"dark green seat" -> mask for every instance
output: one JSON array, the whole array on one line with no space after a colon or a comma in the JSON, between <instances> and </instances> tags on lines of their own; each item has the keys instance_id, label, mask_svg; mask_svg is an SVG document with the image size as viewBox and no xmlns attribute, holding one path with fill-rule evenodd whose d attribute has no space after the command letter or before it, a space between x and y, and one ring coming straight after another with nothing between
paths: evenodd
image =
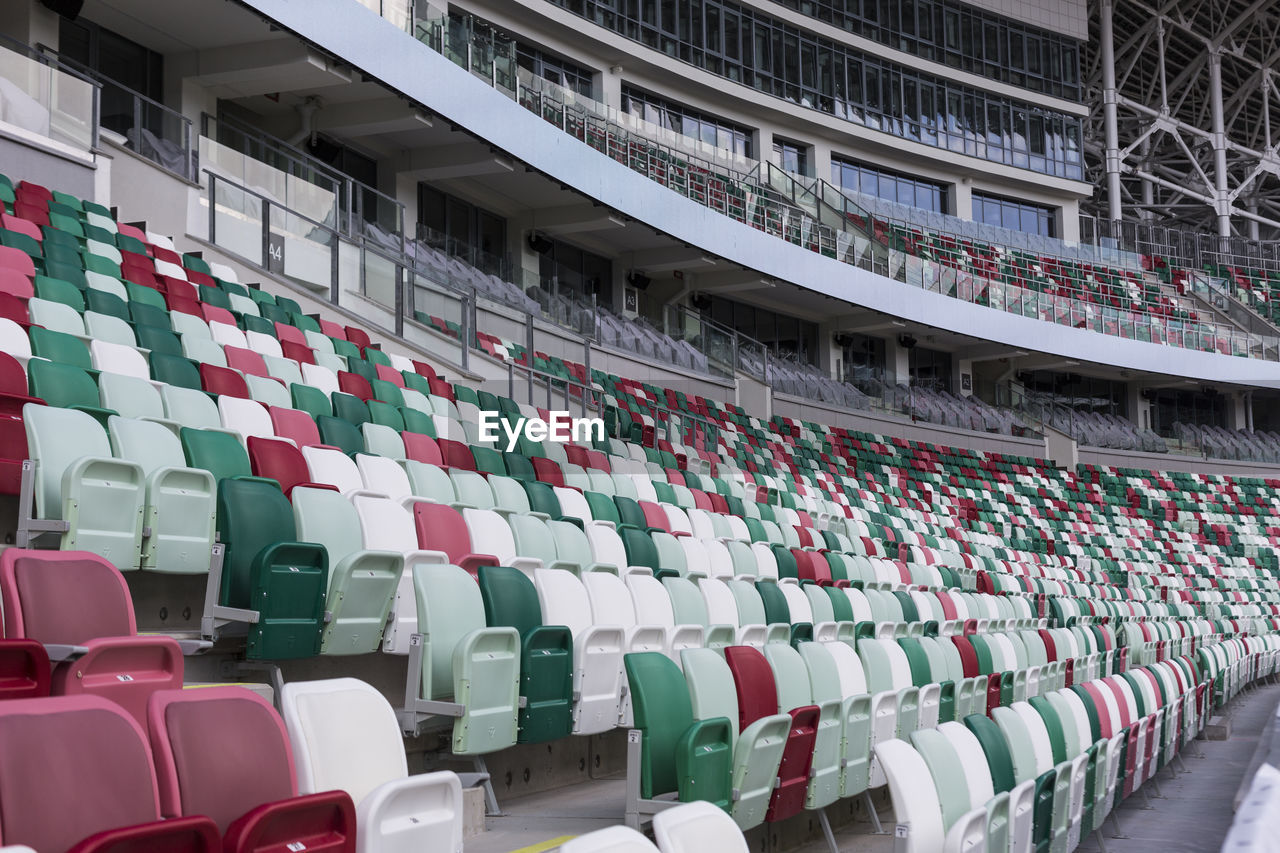
<instances>
[{"instance_id":1,"label":"dark green seat","mask_svg":"<svg viewBox=\"0 0 1280 853\"><path fill-rule=\"evenodd\" d=\"M779 578L799 578L797 561L795 555L785 545L775 544L769 545L775 557Z\"/></svg>"},{"instance_id":2,"label":"dark green seat","mask_svg":"<svg viewBox=\"0 0 1280 853\"><path fill-rule=\"evenodd\" d=\"M581 519L563 518L559 501L552 487L545 483L534 480L524 480L523 484L530 506L530 511L534 513L544 513L552 520L577 521L581 527Z\"/></svg>"},{"instance_id":3,"label":"dark green seat","mask_svg":"<svg viewBox=\"0 0 1280 853\"><path fill-rule=\"evenodd\" d=\"M365 452L365 444L360 430L349 422L339 417L320 415L316 420L323 443L340 449L349 456Z\"/></svg>"},{"instance_id":4,"label":"dark green seat","mask_svg":"<svg viewBox=\"0 0 1280 853\"><path fill-rule=\"evenodd\" d=\"M621 527L618 531L624 545L628 561L628 566L639 566L651 568L656 574L665 567L661 565L657 547L648 532L643 529L632 527Z\"/></svg>"},{"instance_id":5,"label":"dark green seat","mask_svg":"<svg viewBox=\"0 0 1280 853\"><path fill-rule=\"evenodd\" d=\"M333 412L329 397L321 389L308 385L295 383L290 385L291 400L293 408L305 411L315 419L321 416L332 416Z\"/></svg>"},{"instance_id":6,"label":"dark green seat","mask_svg":"<svg viewBox=\"0 0 1280 853\"><path fill-rule=\"evenodd\" d=\"M151 326L169 331L172 329L168 311L150 304L129 300L130 321L136 325L144 325Z\"/></svg>"},{"instance_id":7,"label":"dark green seat","mask_svg":"<svg viewBox=\"0 0 1280 853\"><path fill-rule=\"evenodd\" d=\"M36 297L50 301L67 305L81 314L85 309L85 300L83 291L74 284L65 280L44 275L37 275L34 280L34 292Z\"/></svg>"},{"instance_id":8,"label":"dark green seat","mask_svg":"<svg viewBox=\"0 0 1280 853\"><path fill-rule=\"evenodd\" d=\"M733 722L724 717L695 720L684 675L670 658L658 651L626 654L624 662L632 704L635 728L641 732L640 798L650 799L675 792L681 802L705 800L728 811L733 796L731 781L733 758L731 743Z\"/></svg>"},{"instance_id":9,"label":"dark green seat","mask_svg":"<svg viewBox=\"0 0 1280 853\"><path fill-rule=\"evenodd\" d=\"M64 281L81 290L87 289L87 281L83 269L78 262L45 260L45 275Z\"/></svg>"},{"instance_id":10,"label":"dark green seat","mask_svg":"<svg viewBox=\"0 0 1280 853\"><path fill-rule=\"evenodd\" d=\"M182 350L180 340L170 329L150 325L140 324L135 326L135 333L140 347L150 350L153 356L158 353L178 357L182 357Z\"/></svg>"},{"instance_id":11,"label":"dark green seat","mask_svg":"<svg viewBox=\"0 0 1280 853\"><path fill-rule=\"evenodd\" d=\"M115 294L90 288L84 295L86 309L95 312L116 317L129 323L132 319L127 303Z\"/></svg>"},{"instance_id":12,"label":"dark green seat","mask_svg":"<svg viewBox=\"0 0 1280 853\"><path fill-rule=\"evenodd\" d=\"M228 310L232 308L228 294L219 288L214 286L204 285L199 285L199 299L203 303Z\"/></svg>"},{"instance_id":13,"label":"dark green seat","mask_svg":"<svg viewBox=\"0 0 1280 853\"><path fill-rule=\"evenodd\" d=\"M471 449L477 472L484 474L495 474L504 476L508 473L503 459L503 455L500 451L487 447L475 445Z\"/></svg>"},{"instance_id":14,"label":"dark green seat","mask_svg":"<svg viewBox=\"0 0 1280 853\"><path fill-rule=\"evenodd\" d=\"M398 433L404 431L405 423L400 411L394 406L388 403L377 400L371 400L366 404L369 414L369 422L378 425L387 426Z\"/></svg>"},{"instance_id":15,"label":"dark green seat","mask_svg":"<svg viewBox=\"0 0 1280 853\"><path fill-rule=\"evenodd\" d=\"M618 511L616 503L608 496L597 492L586 491L582 493L586 500L593 519L599 521L609 521L620 527L622 523Z\"/></svg>"},{"instance_id":16,"label":"dark green seat","mask_svg":"<svg viewBox=\"0 0 1280 853\"><path fill-rule=\"evenodd\" d=\"M50 406L77 409L93 416L106 430L108 417L116 413L112 410L101 407L97 384L90 372L75 366L33 358L28 364L28 376L31 395L42 399Z\"/></svg>"},{"instance_id":17,"label":"dark green seat","mask_svg":"<svg viewBox=\"0 0 1280 853\"><path fill-rule=\"evenodd\" d=\"M986 757L995 793L1012 791L1016 783L1012 755L1008 743L998 725L988 717L980 714L972 714L964 719L964 724L974 735L979 742ZM1034 784L1032 844L1037 853L1047 852L1052 832L1052 823L1055 773L1050 771L1036 779Z\"/></svg>"},{"instance_id":18,"label":"dark green seat","mask_svg":"<svg viewBox=\"0 0 1280 853\"><path fill-rule=\"evenodd\" d=\"M36 326L32 326L29 331L29 338L33 356L39 359L46 359L86 370L92 370L92 361L88 347L80 338L70 334L51 330Z\"/></svg>"},{"instance_id":19,"label":"dark green seat","mask_svg":"<svg viewBox=\"0 0 1280 853\"><path fill-rule=\"evenodd\" d=\"M335 391L330 397L334 416L342 419L357 428L370 420L369 407L363 400L353 395Z\"/></svg>"},{"instance_id":20,"label":"dark green seat","mask_svg":"<svg viewBox=\"0 0 1280 853\"><path fill-rule=\"evenodd\" d=\"M514 451L502 453L504 467L507 475L526 483L536 481L536 473L530 460L524 454Z\"/></svg>"},{"instance_id":21,"label":"dark green seat","mask_svg":"<svg viewBox=\"0 0 1280 853\"><path fill-rule=\"evenodd\" d=\"M399 386L386 380L375 378L369 382L375 399L399 408L405 405L404 397Z\"/></svg>"},{"instance_id":22,"label":"dark green seat","mask_svg":"<svg viewBox=\"0 0 1280 853\"><path fill-rule=\"evenodd\" d=\"M245 655L251 659L295 659L316 656L320 650L328 575L328 555L323 545L298 543L293 508L275 481L261 478L220 479L217 503L217 531L224 548L220 604L257 611L258 619L249 626Z\"/></svg>"},{"instance_id":23,"label":"dark green seat","mask_svg":"<svg viewBox=\"0 0 1280 853\"><path fill-rule=\"evenodd\" d=\"M653 529L648 524L644 512L636 500L626 496L618 495L612 499L616 507L619 521L617 525L620 532L623 528L633 528L651 533Z\"/></svg>"},{"instance_id":24,"label":"dark green seat","mask_svg":"<svg viewBox=\"0 0 1280 853\"><path fill-rule=\"evenodd\" d=\"M477 572L488 627L513 627L521 637L521 694L526 704L519 711L519 743L540 743L568 736L572 729L572 707L573 639L567 626L544 626L537 592L531 580L517 568L498 566L481 566Z\"/></svg>"},{"instance_id":25,"label":"dark green seat","mask_svg":"<svg viewBox=\"0 0 1280 853\"><path fill-rule=\"evenodd\" d=\"M251 314L245 314L240 317L240 325L246 332L251 331L272 336L274 336L274 326L272 321L263 317Z\"/></svg>"},{"instance_id":26,"label":"dark green seat","mask_svg":"<svg viewBox=\"0 0 1280 853\"><path fill-rule=\"evenodd\" d=\"M190 467L207 470L219 481L230 478L250 477L252 473L248 454L236 435L218 430L206 430L184 427L180 431L180 437L187 463Z\"/></svg>"},{"instance_id":27,"label":"dark green seat","mask_svg":"<svg viewBox=\"0 0 1280 853\"><path fill-rule=\"evenodd\" d=\"M195 363L185 357L163 353L153 353L150 362L152 378L165 383L195 390L203 390L199 370Z\"/></svg>"},{"instance_id":28,"label":"dark green seat","mask_svg":"<svg viewBox=\"0 0 1280 853\"><path fill-rule=\"evenodd\" d=\"M789 625L791 622L789 608L785 596L774 581L757 581L755 585L764 606L766 624L784 624Z\"/></svg>"},{"instance_id":29,"label":"dark green seat","mask_svg":"<svg viewBox=\"0 0 1280 853\"><path fill-rule=\"evenodd\" d=\"M405 406L398 410L404 422L404 427L406 431L417 433L435 438L436 432L433 417L411 407Z\"/></svg>"}]
</instances>

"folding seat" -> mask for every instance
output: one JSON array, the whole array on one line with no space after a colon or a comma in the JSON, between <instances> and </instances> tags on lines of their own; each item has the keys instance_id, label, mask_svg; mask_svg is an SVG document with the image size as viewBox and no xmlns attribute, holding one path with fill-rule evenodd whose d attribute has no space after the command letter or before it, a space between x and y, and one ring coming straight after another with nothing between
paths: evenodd
<instances>
[{"instance_id":1,"label":"folding seat","mask_svg":"<svg viewBox=\"0 0 1280 853\"><path fill-rule=\"evenodd\" d=\"M413 507L414 521L418 546L424 550L437 553L440 561L460 566L475 576L482 565L501 565L498 556L472 551L474 539L462 514L448 505L423 502L416 502Z\"/></svg>"},{"instance_id":2,"label":"folding seat","mask_svg":"<svg viewBox=\"0 0 1280 853\"><path fill-rule=\"evenodd\" d=\"M319 654L328 579L328 555L321 545L299 542L292 507L275 482L256 478L231 478L218 481L217 531L224 548L222 571L213 581L219 606L206 615L206 624L219 619L247 623L246 656L252 659L295 659ZM249 621L250 615L256 613L256 621Z\"/></svg>"},{"instance_id":3,"label":"folding seat","mask_svg":"<svg viewBox=\"0 0 1280 853\"><path fill-rule=\"evenodd\" d=\"M133 329L126 320L113 316L87 311L84 317L86 334L96 341L102 341L118 346L127 347L131 352L138 343Z\"/></svg>"},{"instance_id":4,"label":"folding seat","mask_svg":"<svg viewBox=\"0 0 1280 853\"><path fill-rule=\"evenodd\" d=\"M351 457L336 448L321 445L302 448L302 454L307 464L313 483L332 486L345 495L363 490L365 486L358 467Z\"/></svg>"},{"instance_id":5,"label":"folding seat","mask_svg":"<svg viewBox=\"0 0 1280 853\"><path fill-rule=\"evenodd\" d=\"M163 424L113 416L109 418L110 440L116 458L138 464L145 479L144 528L148 532L142 543L140 568L161 572L184 574L203 574L209 570L210 552L214 539L216 481L208 471L187 467L182 446L177 435Z\"/></svg>"},{"instance_id":6,"label":"folding seat","mask_svg":"<svg viewBox=\"0 0 1280 853\"><path fill-rule=\"evenodd\" d=\"M348 794L356 805L356 853L395 849L462 849L462 789L456 774L446 771L409 776L401 736L393 709L378 691L358 679L338 678L320 681L290 682L281 694L282 707L296 763L299 790L303 795L338 789Z\"/></svg>"},{"instance_id":7,"label":"folding seat","mask_svg":"<svg viewBox=\"0 0 1280 853\"><path fill-rule=\"evenodd\" d=\"M686 680L678 666L666 655L654 651L626 654L624 664L634 711L634 729L640 733L638 747L629 748L627 768L628 780L627 814L651 813L659 809L652 801L674 793L678 801L706 800L718 808L731 809L734 760L732 737L733 722L721 715L708 719L695 718ZM752 731L757 734L775 723L771 719ZM757 714L747 725L763 717L777 717L776 710L768 714ZM743 815L755 809L755 798ZM739 705L739 718L744 713Z\"/></svg>"},{"instance_id":8,"label":"folding seat","mask_svg":"<svg viewBox=\"0 0 1280 853\"><path fill-rule=\"evenodd\" d=\"M361 431L340 417L321 415L316 418L317 425L322 440L326 446L337 448L347 455L352 456L365 451L365 445Z\"/></svg>"},{"instance_id":9,"label":"folding seat","mask_svg":"<svg viewBox=\"0 0 1280 853\"><path fill-rule=\"evenodd\" d=\"M248 453L254 476L274 480L286 496L292 499L293 491L300 486L305 487L337 490L329 484L319 485L311 481L311 472L301 452L290 442L279 439L250 436L247 442Z\"/></svg>"},{"instance_id":10,"label":"folding seat","mask_svg":"<svg viewBox=\"0 0 1280 853\"><path fill-rule=\"evenodd\" d=\"M211 394L247 400L251 399L245 379L239 372L207 363L200 363L199 368L202 389Z\"/></svg>"},{"instance_id":11,"label":"folding seat","mask_svg":"<svg viewBox=\"0 0 1280 853\"><path fill-rule=\"evenodd\" d=\"M309 413L288 407L271 406L268 411L274 435L291 440L297 448L322 444L319 433L314 419Z\"/></svg>"},{"instance_id":12,"label":"folding seat","mask_svg":"<svg viewBox=\"0 0 1280 853\"><path fill-rule=\"evenodd\" d=\"M461 511L469 531L473 552L478 552L482 546L497 559L498 565L509 566L527 573L542 566L541 561L534 558L521 556L516 553L515 543L509 526L502 516L492 510L467 508Z\"/></svg>"},{"instance_id":13,"label":"folding seat","mask_svg":"<svg viewBox=\"0 0 1280 853\"><path fill-rule=\"evenodd\" d=\"M222 428L229 432L238 434L242 442L253 436L264 438L276 438L271 418L267 408L258 402L233 396L222 395L218 397L217 404Z\"/></svg>"},{"instance_id":14,"label":"folding seat","mask_svg":"<svg viewBox=\"0 0 1280 853\"><path fill-rule=\"evenodd\" d=\"M871 711L873 723L873 746L895 737L906 737L919 727L933 727L922 725L921 714L924 703L921 698L921 689L914 685L909 661L904 651L894 640L865 638L857 641L857 651L866 672L868 690L871 694ZM874 761L871 772L871 787L884 785L882 772ZM933 702L935 724L937 702ZM941 691L937 685L931 685L933 691Z\"/></svg>"},{"instance_id":15,"label":"folding seat","mask_svg":"<svg viewBox=\"0 0 1280 853\"><path fill-rule=\"evenodd\" d=\"M113 701L145 727L147 698L157 690L181 686L184 672L182 650L174 639L160 635L138 636L129 589L120 571L98 555L82 551L43 551L9 548L0 557L0 586L5 616L4 630L6 639L28 639L44 644L56 660L49 684L53 695L93 694Z\"/></svg>"},{"instance_id":16,"label":"folding seat","mask_svg":"<svg viewBox=\"0 0 1280 853\"><path fill-rule=\"evenodd\" d=\"M94 696L20 699L0 704L0 774L23 782L0 790L0 834L9 850L74 850L78 853L104 853L117 850L161 849L175 853L213 853L221 848L216 827L207 817L161 822L154 768L146 738L139 725L110 701ZM65 808L67 802L77 803L74 809Z\"/></svg>"},{"instance_id":17,"label":"folding seat","mask_svg":"<svg viewBox=\"0 0 1280 853\"><path fill-rule=\"evenodd\" d=\"M140 568L146 476L136 463L113 458L106 432L94 418L83 412L28 403L23 406L23 421L34 471L34 517L29 503L21 507L17 545L25 547L42 529L60 534L60 548L67 550L88 550L106 557L123 570Z\"/></svg>"},{"instance_id":18,"label":"folding seat","mask_svg":"<svg viewBox=\"0 0 1280 853\"><path fill-rule=\"evenodd\" d=\"M791 723L779 768L778 782L772 793L765 820L771 822L785 819L798 813L804 808L820 718L820 708L808 705L788 709ZM739 708L739 730L745 729L760 718L782 713L774 678L774 671L760 651L748 646L730 646L725 649L725 659L733 675Z\"/></svg>"},{"instance_id":19,"label":"folding seat","mask_svg":"<svg viewBox=\"0 0 1280 853\"><path fill-rule=\"evenodd\" d=\"M998 725L986 716L975 714L964 719L963 724L976 739L985 758L996 798L1007 793L1009 801L1009 828L1010 850L1046 850L1052 817L1054 788L1052 776L1044 776L1042 780L1021 778L1016 775L1011 749ZM958 736L948 738L954 744L966 742Z\"/></svg>"},{"instance_id":20,"label":"folding seat","mask_svg":"<svg viewBox=\"0 0 1280 853\"><path fill-rule=\"evenodd\" d=\"M1044 824L1038 806L1034 838L1037 849L1067 850L1073 823L1074 833L1078 839L1082 800L1072 801L1072 793L1083 794L1085 766L1083 761L1075 765L1065 760L1055 764L1051 739L1042 717L1027 702L1016 702L1013 706L993 708L991 715L1010 748L1016 782L1032 781L1035 785L1037 804L1043 798L1050 800ZM1080 779L1072 779L1077 770Z\"/></svg>"},{"instance_id":21,"label":"folding seat","mask_svg":"<svg viewBox=\"0 0 1280 853\"><path fill-rule=\"evenodd\" d=\"M460 510L467 508L484 509L494 509L494 499L493 492L485 478L473 471L452 467L448 469L448 477L452 483L455 499L451 505Z\"/></svg>"},{"instance_id":22,"label":"folding seat","mask_svg":"<svg viewBox=\"0 0 1280 853\"><path fill-rule=\"evenodd\" d=\"M622 660L627 642L622 625L593 624L591 600L581 581L571 571L555 568L537 568L532 574L543 618L547 623L567 626L573 638L573 733L585 735L609 731L618 724L622 691Z\"/></svg>"},{"instance_id":23,"label":"folding seat","mask_svg":"<svg viewBox=\"0 0 1280 853\"><path fill-rule=\"evenodd\" d=\"M161 812L168 817L198 814L209 816L224 834L227 850L252 850L270 844L281 849L341 852L354 849L356 818L351 798L342 790L299 796L293 756L285 726L270 704L255 693L237 685L189 690L160 691L151 698L148 713Z\"/></svg>"},{"instance_id":24,"label":"folding seat","mask_svg":"<svg viewBox=\"0 0 1280 853\"><path fill-rule=\"evenodd\" d=\"M526 701L519 714L520 743L543 742L568 735L572 728L573 640L568 626L544 624L537 591L532 581L520 570L509 566L480 566L478 577L489 627L514 627L521 638L520 650L522 698Z\"/></svg>"}]
</instances>

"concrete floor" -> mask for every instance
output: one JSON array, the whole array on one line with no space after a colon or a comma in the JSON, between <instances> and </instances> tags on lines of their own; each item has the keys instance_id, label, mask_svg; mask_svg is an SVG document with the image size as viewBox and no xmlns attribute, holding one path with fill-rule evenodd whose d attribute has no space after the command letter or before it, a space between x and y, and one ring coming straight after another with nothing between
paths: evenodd
<instances>
[{"instance_id":1,"label":"concrete floor","mask_svg":"<svg viewBox=\"0 0 1280 853\"><path fill-rule=\"evenodd\" d=\"M1083 840L1077 850L1085 853L1213 853L1219 849L1232 820L1237 790L1258 746L1260 736L1280 701L1280 684L1262 684L1236 698L1224 712L1231 722L1231 739L1224 741L1196 741L1183 759L1189 772L1183 772L1175 761L1176 777L1168 766L1155 777L1160 796L1149 782L1150 807L1141 792L1135 793L1117 811L1124 837L1115 837L1115 824L1108 819L1103 848L1094 836ZM581 784L503 802L504 816L486 818L486 832L465 842L465 853L537 853L554 850L565 839L622 822L625 783L620 776ZM759 828L747 834L752 853L826 853L827 847L821 837L789 822L782 834ZM892 853L892 836L871 834L870 824L861 820L835 832L839 850L861 853ZM880 808L881 821L891 833L893 826L892 809L883 804ZM807 835L815 840L796 842L797 835Z\"/></svg>"}]
</instances>

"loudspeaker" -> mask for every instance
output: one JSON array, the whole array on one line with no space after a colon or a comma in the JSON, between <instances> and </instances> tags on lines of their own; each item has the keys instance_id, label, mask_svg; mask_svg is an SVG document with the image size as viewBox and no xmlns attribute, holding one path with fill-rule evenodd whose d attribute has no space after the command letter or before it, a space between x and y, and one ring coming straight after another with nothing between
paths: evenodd
<instances>
[{"instance_id":1,"label":"loudspeaker","mask_svg":"<svg viewBox=\"0 0 1280 853\"><path fill-rule=\"evenodd\" d=\"M917 344L917 340L914 336L907 333L904 333L899 336L898 341L903 348L910 349L914 348Z\"/></svg>"},{"instance_id":2,"label":"loudspeaker","mask_svg":"<svg viewBox=\"0 0 1280 853\"><path fill-rule=\"evenodd\" d=\"M41 0L42 4L56 13L71 20L77 18L80 13L85 0Z\"/></svg>"},{"instance_id":3,"label":"loudspeaker","mask_svg":"<svg viewBox=\"0 0 1280 853\"><path fill-rule=\"evenodd\" d=\"M531 250L538 254L544 254L552 249L553 245L551 240L540 234L535 233L531 233L528 237L528 244Z\"/></svg>"},{"instance_id":4,"label":"loudspeaker","mask_svg":"<svg viewBox=\"0 0 1280 853\"><path fill-rule=\"evenodd\" d=\"M651 281L649 277L640 271L632 270L626 275L626 281L638 290L643 291L647 289Z\"/></svg>"}]
</instances>

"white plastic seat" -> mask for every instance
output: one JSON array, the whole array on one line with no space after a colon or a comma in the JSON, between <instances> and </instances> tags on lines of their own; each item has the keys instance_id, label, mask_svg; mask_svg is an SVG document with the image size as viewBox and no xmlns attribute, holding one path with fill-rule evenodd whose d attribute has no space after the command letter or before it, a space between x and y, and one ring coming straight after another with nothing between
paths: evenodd
<instances>
[{"instance_id":1,"label":"white plastic seat","mask_svg":"<svg viewBox=\"0 0 1280 853\"><path fill-rule=\"evenodd\" d=\"M366 490L388 496L394 500L403 502L407 498L412 496L412 489L407 475L403 467L391 458L366 454L357 454L355 459L357 468Z\"/></svg>"},{"instance_id":2,"label":"white plastic seat","mask_svg":"<svg viewBox=\"0 0 1280 853\"><path fill-rule=\"evenodd\" d=\"M320 389L328 396L340 391L339 385L336 373L326 367L316 364L302 363L301 368L302 379L306 384Z\"/></svg>"},{"instance_id":3,"label":"white plastic seat","mask_svg":"<svg viewBox=\"0 0 1280 853\"><path fill-rule=\"evenodd\" d=\"M251 436L274 438L275 433L268 409L256 401L233 397L225 394L218 397L217 406L222 428L238 433L243 444Z\"/></svg>"},{"instance_id":4,"label":"white plastic seat","mask_svg":"<svg viewBox=\"0 0 1280 853\"><path fill-rule=\"evenodd\" d=\"M644 835L629 827L618 825L594 831L567 841L558 848L561 853L657 853L658 850Z\"/></svg>"},{"instance_id":5,"label":"white plastic seat","mask_svg":"<svg viewBox=\"0 0 1280 853\"><path fill-rule=\"evenodd\" d=\"M252 399L266 405L287 408L291 407L292 399L289 390L281 383L272 378L245 374L246 385Z\"/></svg>"},{"instance_id":6,"label":"white plastic seat","mask_svg":"<svg viewBox=\"0 0 1280 853\"><path fill-rule=\"evenodd\" d=\"M16 322L8 318L0 318L0 350L12 356L25 367L26 363L31 357L31 350L29 337L26 331Z\"/></svg>"},{"instance_id":7,"label":"white plastic seat","mask_svg":"<svg viewBox=\"0 0 1280 853\"><path fill-rule=\"evenodd\" d=\"M309 446L301 449L311 475L311 482L332 485L345 495L364 490L364 482L355 462L340 450L322 446Z\"/></svg>"},{"instance_id":8,"label":"white plastic seat","mask_svg":"<svg viewBox=\"0 0 1280 853\"><path fill-rule=\"evenodd\" d=\"M695 801L660 811L653 818L653 832L659 849L664 853L747 853L748 846L741 830L732 818L722 809L706 801Z\"/></svg>"},{"instance_id":9,"label":"white plastic seat","mask_svg":"<svg viewBox=\"0 0 1280 853\"><path fill-rule=\"evenodd\" d=\"M232 346L244 349L249 349L244 332L237 327L228 324L214 321L209 323L210 335L213 341L224 346Z\"/></svg>"},{"instance_id":10,"label":"white plastic seat","mask_svg":"<svg viewBox=\"0 0 1280 853\"><path fill-rule=\"evenodd\" d=\"M350 677L316 681L294 681L285 685L279 700L293 750L299 793L304 795L333 790L345 790L357 807L357 853L381 853L385 851L431 850L454 853L462 850L463 815L462 788L457 775L450 770L409 776L403 741L394 710L380 692L364 682Z\"/></svg>"},{"instance_id":11,"label":"white plastic seat","mask_svg":"<svg viewBox=\"0 0 1280 853\"><path fill-rule=\"evenodd\" d=\"M572 572L563 569L539 568L532 572L545 624L568 626L574 641L573 672L573 733L578 734L595 734L610 730L617 725L623 682L623 655L626 650L624 629L621 625L593 624L591 600L584 585Z\"/></svg>"},{"instance_id":12,"label":"white plastic seat","mask_svg":"<svg viewBox=\"0 0 1280 853\"><path fill-rule=\"evenodd\" d=\"M244 333L248 348L264 356L271 356L279 358L284 356L278 339L268 334L252 331L248 331Z\"/></svg>"},{"instance_id":13,"label":"white plastic seat","mask_svg":"<svg viewBox=\"0 0 1280 853\"><path fill-rule=\"evenodd\" d=\"M146 357L135 348L102 340L90 340L90 351L94 368L105 373L115 373L150 380L150 370Z\"/></svg>"},{"instance_id":14,"label":"white plastic seat","mask_svg":"<svg viewBox=\"0 0 1280 853\"><path fill-rule=\"evenodd\" d=\"M542 561L536 558L517 556L513 534L509 526L499 513L493 510L467 508L461 511L468 528L473 554L490 554L498 560L500 565L514 567L530 575L534 569L542 568Z\"/></svg>"}]
</instances>

